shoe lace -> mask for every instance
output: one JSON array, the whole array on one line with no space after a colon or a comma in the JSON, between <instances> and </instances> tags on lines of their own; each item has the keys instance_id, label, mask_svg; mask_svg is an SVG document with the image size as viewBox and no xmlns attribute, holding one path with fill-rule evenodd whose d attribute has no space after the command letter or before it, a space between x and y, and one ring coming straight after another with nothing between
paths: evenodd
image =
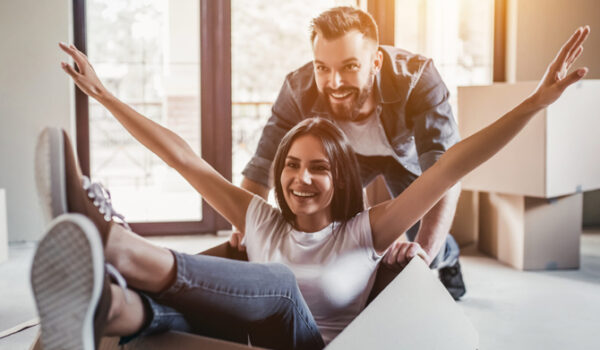
<instances>
[{"instance_id":1,"label":"shoe lace","mask_svg":"<svg viewBox=\"0 0 600 350\"><path fill-rule=\"evenodd\" d=\"M125 300L128 304L129 302L129 294L127 291L127 284L124 278L120 273L114 266L109 263L105 263L106 270L108 274L120 287L122 289L125 296Z\"/></svg>"},{"instance_id":2,"label":"shoe lace","mask_svg":"<svg viewBox=\"0 0 600 350\"><path fill-rule=\"evenodd\" d=\"M83 187L87 192L89 198L93 199L93 203L98 209L100 213L104 215L104 219L108 221L116 219L126 228L130 231L130 227L126 221L123 215L115 211L112 205L111 195L109 190L105 188L102 184L97 182L93 182L87 177L83 175Z\"/></svg>"}]
</instances>

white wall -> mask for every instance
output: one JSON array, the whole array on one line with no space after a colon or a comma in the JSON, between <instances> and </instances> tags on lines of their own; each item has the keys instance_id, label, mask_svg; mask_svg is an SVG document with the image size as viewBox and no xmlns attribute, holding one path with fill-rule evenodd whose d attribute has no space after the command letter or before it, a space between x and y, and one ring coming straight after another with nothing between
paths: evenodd
<instances>
[{"instance_id":1,"label":"white wall","mask_svg":"<svg viewBox=\"0 0 600 350\"><path fill-rule=\"evenodd\" d=\"M73 115L72 102L73 88L67 77L60 68L60 60L66 60L57 45L58 41L71 41L72 21L71 0L20 0L18 1L0 1L0 41L2 48L0 59L0 187L6 189L8 229L9 241L18 241L39 239L43 233L44 223L42 213L37 200L33 168L34 151L37 134L47 125L63 127L71 132Z\"/></svg>"},{"instance_id":2,"label":"white wall","mask_svg":"<svg viewBox=\"0 0 600 350\"><path fill-rule=\"evenodd\" d=\"M591 33L585 45L584 52L574 67L588 66L590 70L586 78L593 79L600 79L600 1L596 0L508 0L508 7L507 74L507 80L513 82L517 81L538 80L546 68L545 64L552 59L562 44L578 26L590 25ZM584 193L584 203L583 224L590 226L600 226L600 191Z\"/></svg>"}]
</instances>

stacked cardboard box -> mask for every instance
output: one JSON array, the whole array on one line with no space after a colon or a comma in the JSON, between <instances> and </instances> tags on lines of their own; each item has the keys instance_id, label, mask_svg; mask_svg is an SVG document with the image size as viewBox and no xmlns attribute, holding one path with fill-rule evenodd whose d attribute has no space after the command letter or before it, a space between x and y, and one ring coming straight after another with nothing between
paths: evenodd
<instances>
[{"instance_id":1,"label":"stacked cardboard box","mask_svg":"<svg viewBox=\"0 0 600 350\"><path fill-rule=\"evenodd\" d=\"M581 230L582 206L581 192L600 189L600 162L595 161L596 153L600 148L600 137L596 134L600 128L600 112L596 106L600 90L600 80L584 80L569 88L557 102L539 112L536 116L510 144L476 170L463 179L463 189L485 192L479 199L479 248L516 268L528 270L541 269L579 268L579 239ZM509 84L496 84L489 86L462 87L458 89L459 127L463 139L493 122L514 107L535 89L537 81Z\"/></svg>"}]
</instances>

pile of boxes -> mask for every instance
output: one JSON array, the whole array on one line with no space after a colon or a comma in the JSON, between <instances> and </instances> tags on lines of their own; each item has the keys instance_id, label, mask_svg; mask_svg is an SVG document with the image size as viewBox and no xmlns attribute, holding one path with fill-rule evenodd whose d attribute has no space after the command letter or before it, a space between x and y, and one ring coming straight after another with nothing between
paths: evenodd
<instances>
[{"instance_id":1,"label":"pile of boxes","mask_svg":"<svg viewBox=\"0 0 600 350\"><path fill-rule=\"evenodd\" d=\"M477 230L479 249L505 263L522 270L557 269L579 268L579 248L582 220L582 192L600 189L600 163L596 158L600 148L600 111L597 107L597 100L600 96L600 80L584 80L567 89L558 101L537 113L535 117L514 140L496 155L463 179L462 186L464 190L474 191L462 193L465 201L461 206L462 226L465 230ZM458 93L458 121L461 137L466 138L499 118L531 94L538 82L524 82L511 84L494 84L490 86L460 87Z\"/></svg>"}]
</instances>

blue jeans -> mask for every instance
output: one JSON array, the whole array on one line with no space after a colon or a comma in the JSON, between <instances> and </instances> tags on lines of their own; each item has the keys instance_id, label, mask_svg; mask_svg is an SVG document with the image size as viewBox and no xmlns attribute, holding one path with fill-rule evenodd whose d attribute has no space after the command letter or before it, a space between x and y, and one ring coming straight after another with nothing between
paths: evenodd
<instances>
[{"instance_id":1,"label":"blue jeans","mask_svg":"<svg viewBox=\"0 0 600 350\"><path fill-rule=\"evenodd\" d=\"M404 168L400 163L390 156L365 156L357 155L363 186L367 185L375 179L377 175L381 174L384 178L388 191L393 198L397 197L401 193L418 177ZM458 245L452 235L448 233L445 244L429 266L432 268L442 268L454 265L458 259L460 251ZM406 232L407 239L412 242L415 238L418 232L420 221Z\"/></svg>"},{"instance_id":2,"label":"blue jeans","mask_svg":"<svg viewBox=\"0 0 600 350\"><path fill-rule=\"evenodd\" d=\"M190 255L174 252L177 271L174 283L164 292L154 295L141 293L147 312L147 325L136 335L123 338L125 342L135 337L170 330L188 332L247 344L248 340L255 346L277 349L320 349L325 346L313 317L302 296L293 273L289 268L281 264L260 264L244 262L203 255Z\"/></svg>"}]
</instances>

